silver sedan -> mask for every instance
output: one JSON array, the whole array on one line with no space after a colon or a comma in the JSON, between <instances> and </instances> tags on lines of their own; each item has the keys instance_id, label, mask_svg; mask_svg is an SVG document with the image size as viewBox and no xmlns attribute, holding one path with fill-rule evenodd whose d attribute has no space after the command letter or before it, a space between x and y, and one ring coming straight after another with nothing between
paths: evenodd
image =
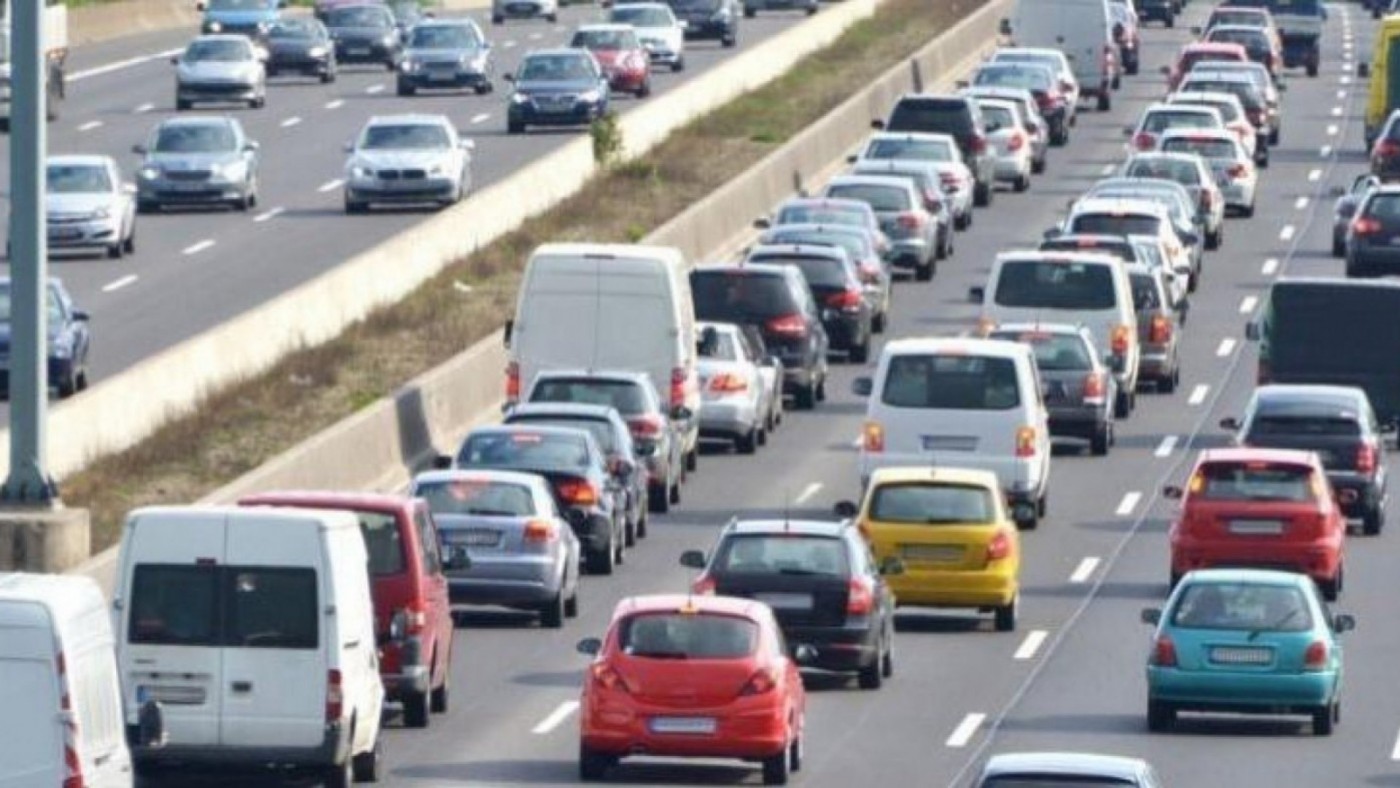
<instances>
[{"instance_id":1,"label":"silver sedan","mask_svg":"<svg viewBox=\"0 0 1400 788\"><path fill-rule=\"evenodd\" d=\"M775 399L782 399L764 373L765 367L772 368L776 361L762 357L739 326L725 323L701 323L697 325L698 345L698 370L702 396L700 411L700 433L702 438L732 441L739 453L750 454L766 442L768 433L774 423Z\"/></svg>"},{"instance_id":2,"label":"silver sedan","mask_svg":"<svg viewBox=\"0 0 1400 788\"><path fill-rule=\"evenodd\" d=\"M46 163L48 190L46 204L48 247L54 251L105 251L108 257L118 259L135 250L135 213L134 186L124 182L117 164L110 156L50 156Z\"/></svg>"},{"instance_id":3,"label":"silver sedan","mask_svg":"<svg viewBox=\"0 0 1400 788\"><path fill-rule=\"evenodd\" d=\"M264 62L265 54L244 35L205 35L193 40L181 55L171 58L176 67L176 109L181 110L191 109L196 102L221 102L244 103L253 108L262 108L266 101L266 75Z\"/></svg>"}]
</instances>

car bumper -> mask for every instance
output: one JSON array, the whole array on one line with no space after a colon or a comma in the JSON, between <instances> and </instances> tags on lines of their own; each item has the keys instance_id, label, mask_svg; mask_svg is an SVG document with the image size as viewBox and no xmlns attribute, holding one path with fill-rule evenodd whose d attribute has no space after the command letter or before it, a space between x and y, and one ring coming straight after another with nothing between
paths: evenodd
<instances>
[{"instance_id":1,"label":"car bumper","mask_svg":"<svg viewBox=\"0 0 1400 788\"><path fill-rule=\"evenodd\" d=\"M1079 438L1087 440L1093 438L1108 422L1108 408L1104 405L1056 405L1048 407L1049 419L1049 430L1052 437L1062 437Z\"/></svg>"},{"instance_id":2,"label":"car bumper","mask_svg":"<svg viewBox=\"0 0 1400 788\"><path fill-rule=\"evenodd\" d=\"M1329 471L1327 475L1329 482L1336 492L1343 514L1350 518L1358 518L1384 505L1385 492L1381 482L1373 477L1364 476L1358 473L1341 471Z\"/></svg>"},{"instance_id":3,"label":"car bumper","mask_svg":"<svg viewBox=\"0 0 1400 788\"><path fill-rule=\"evenodd\" d=\"M267 62L268 71L298 71L317 74L329 72L330 68L330 61L329 57L317 58L289 53L279 54L273 53Z\"/></svg>"},{"instance_id":4,"label":"car bumper","mask_svg":"<svg viewBox=\"0 0 1400 788\"><path fill-rule=\"evenodd\" d=\"M425 657L423 640L416 636L397 641L381 642L380 678L385 690L387 700L398 701L408 694L424 694L431 690L431 670Z\"/></svg>"},{"instance_id":5,"label":"car bumper","mask_svg":"<svg viewBox=\"0 0 1400 788\"><path fill-rule=\"evenodd\" d=\"M867 619L865 624L833 627L795 626L782 625L785 639L790 647L805 645L812 647L816 653L813 659L804 663L801 667L834 672L855 672L871 665L878 659L881 633L872 619Z\"/></svg>"},{"instance_id":6,"label":"car bumper","mask_svg":"<svg viewBox=\"0 0 1400 788\"><path fill-rule=\"evenodd\" d=\"M509 118L512 122L538 126L565 126L586 125L604 113L604 107L600 104L577 104L571 109L560 112L543 112L531 106L513 105L509 111Z\"/></svg>"},{"instance_id":7,"label":"car bumper","mask_svg":"<svg viewBox=\"0 0 1400 788\"><path fill-rule=\"evenodd\" d=\"M654 65L672 65L682 61L682 53L668 48L656 48L648 50L649 61Z\"/></svg>"},{"instance_id":8,"label":"car bumper","mask_svg":"<svg viewBox=\"0 0 1400 788\"><path fill-rule=\"evenodd\" d=\"M928 242L921 238L906 238L891 241L886 257L892 267L904 269L912 269L921 265L930 258L931 252Z\"/></svg>"},{"instance_id":9,"label":"car bumper","mask_svg":"<svg viewBox=\"0 0 1400 788\"><path fill-rule=\"evenodd\" d=\"M112 245L121 240L120 221L113 219L78 223L65 223L61 224L49 222L47 232L47 246L52 250L100 248Z\"/></svg>"},{"instance_id":10,"label":"car bumper","mask_svg":"<svg viewBox=\"0 0 1400 788\"><path fill-rule=\"evenodd\" d=\"M259 96L259 87L254 84L239 84L181 83L177 86L176 95L177 100L191 102L232 102L249 101Z\"/></svg>"},{"instance_id":11,"label":"car bumper","mask_svg":"<svg viewBox=\"0 0 1400 788\"><path fill-rule=\"evenodd\" d=\"M1174 573L1183 574L1192 570L1216 567L1240 567L1273 568L1305 574L1320 582L1336 579L1341 563L1341 540L1288 543L1280 543L1254 538L1186 539L1173 536L1171 543L1171 565Z\"/></svg>"},{"instance_id":12,"label":"car bumper","mask_svg":"<svg viewBox=\"0 0 1400 788\"><path fill-rule=\"evenodd\" d=\"M1147 673L1148 693L1151 700L1166 701L1185 709L1263 713L1309 713L1317 707L1331 702L1337 694L1339 678L1333 670L1313 673L1280 674L1239 671L1187 671L1176 668L1149 667Z\"/></svg>"},{"instance_id":13,"label":"car bumper","mask_svg":"<svg viewBox=\"0 0 1400 788\"><path fill-rule=\"evenodd\" d=\"M1148 351L1145 346L1139 357L1138 370L1139 381L1146 379L1151 380L1161 379L1170 377L1174 372L1174 367L1171 354L1166 351Z\"/></svg>"},{"instance_id":14,"label":"car bumper","mask_svg":"<svg viewBox=\"0 0 1400 788\"><path fill-rule=\"evenodd\" d=\"M1392 269L1400 270L1400 245L1391 246L1370 243L1360 244L1353 240L1349 243L1346 255L1352 266L1363 266L1369 268Z\"/></svg>"},{"instance_id":15,"label":"car bumper","mask_svg":"<svg viewBox=\"0 0 1400 788\"><path fill-rule=\"evenodd\" d=\"M411 203L452 199L457 190L457 181L445 178L425 178L411 181L401 180L393 183L382 181L362 180L352 181L346 188L346 197L350 200L371 203Z\"/></svg>"},{"instance_id":16,"label":"car bumper","mask_svg":"<svg viewBox=\"0 0 1400 788\"><path fill-rule=\"evenodd\" d=\"M733 21L721 21L706 19L702 20L688 20L684 35L686 39L706 40L725 39L735 35L735 27Z\"/></svg>"},{"instance_id":17,"label":"car bumper","mask_svg":"<svg viewBox=\"0 0 1400 788\"><path fill-rule=\"evenodd\" d=\"M163 181L144 182L138 186L138 201L143 202L165 204L207 204L231 202L245 198L248 190L247 184L225 181L177 182Z\"/></svg>"},{"instance_id":18,"label":"car bumper","mask_svg":"<svg viewBox=\"0 0 1400 788\"><path fill-rule=\"evenodd\" d=\"M486 556L479 551L472 553L472 568L464 573L452 572L447 575L450 601L455 605L533 606L554 599L562 589L562 582L565 574L562 555L519 556L500 558Z\"/></svg>"},{"instance_id":19,"label":"car bumper","mask_svg":"<svg viewBox=\"0 0 1400 788\"><path fill-rule=\"evenodd\" d=\"M524 2L508 2L494 5L492 9L492 14L512 18L531 18L555 12L555 7L544 3Z\"/></svg>"},{"instance_id":20,"label":"car bumper","mask_svg":"<svg viewBox=\"0 0 1400 788\"><path fill-rule=\"evenodd\" d=\"M907 563L904 574L887 578L899 607L918 607L987 608L1009 604L1015 597L1019 587L1015 570L1008 567L994 566L984 570L967 570L953 569L941 570L927 569ZM1010 563L1002 560L999 564Z\"/></svg>"},{"instance_id":21,"label":"car bumper","mask_svg":"<svg viewBox=\"0 0 1400 788\"><path fill-rule=\"evenodd\" d=\"M749 435L759 423L760 419L755 404L748 401L705 400L701 403L699 418L700 436L706 438L732 438Z\"/></svg>"},{"instance_id":22,"label":"car bumper","mask_svg":"<svg viewBox=\"0 0 1400 788\"><path fill-rule=\"evenodd\" d=\"M994 178L998 181L1017 181L1028 174L1030 169L1030 161L1029 156L1015 155L1006 155L996 157L994 169Z\"/></svg>"},{"instance_id":23,"label":"car bumper","mask_svg":"<svg viewBox=\"0 0 1400 788\"><path fill-rule=\"evenodd\" d=\"M647 71L628 71L614 70L607 72L610 90L617 92L632 92L640 89L647 81L648 75Z\"/></svg>"},{"instance_id":24,"label":"car bumper","mask_svg":"<svg viewBox=\"0 0 1400 788\"><path fill-rule=\"evenodd\" d=\"M341 763L349 756L350 743L344 727L339 721L326 725L321 744L304 747L286 746L267 746L247 747L220 745L184 745L177 743L168 743L158 747L131 746L133 762L144 765L181 764L258 769L271 765L299 767L323 767ZM128 742L139 741L136 726L127 725Z\"/></svg>"},{"instance_id":25,"label":"car bumper","mask_svg":"<svg viewBox=\"0 0 1400 788\"><path fill-rule=\"evenodd\" d=\"M399 84L418 90L476 88L490 83L489 78L479 71L439 71L427 70L423 71L401 73L398 77Z\"/></svg>"},{"instance_id":26,"label":"car bumper","mask_svg":"<svg viewBox=\"0 0 1400 788\"><path fill-rule=\"evenodd\" d=\"M836 313L822 318L822 324L827 334L830 349L836 351L849 351L859 346L866 338L865 324L866 320L861 312L851 313L833 310L823 310Z\"/></svg>"},{"instance_id":27,"label":"car bumper","mask_svg":"<svg viewBox=\"0 0 1400 788\"><path fill-rule=\"evenodd\" d=\"M1039 497L1047 481L1048 458L1039 455L1028 458L972 453L948 455L947 464L955 467L988 471L997 476L999 485L1008 498L1015 500L1019 496L1022 500L1033 501ZM885 467L929 467L932 456L924 453L885 452L875 453L862 450L858 462L862 490L875 470Z\"/></svg>"},{"instance_id":28,"label":"car bumper","mask_svg":"<svg viewBox=\"0 0 1400 788\"><path fill-rule=\"evenodd\" d=\"M585 698L581 721L582 744L597 753L618 756L641 755L754 759L770 757L784 751L788 744L787 710L783 704L765 697L737 700L718 707L688 706L682 709L671 705L652 704L633 699L623 702L592 698ZM716 727L713 735L658 734L651 731L651 719L676 716L714 718Z\"/></svg>"},{"instance_id":29,"label":"car bumper","mask_svg":"<svg viewBox=\"0 0 1400 788\"><path fill-rule=\"evenodd\" d=\"M1230 207L1247 207L1252 203L1254 192L1252 187L1242 183L1233 181L1221 187L1225 204Z\"/></svg>"}]
</instances>

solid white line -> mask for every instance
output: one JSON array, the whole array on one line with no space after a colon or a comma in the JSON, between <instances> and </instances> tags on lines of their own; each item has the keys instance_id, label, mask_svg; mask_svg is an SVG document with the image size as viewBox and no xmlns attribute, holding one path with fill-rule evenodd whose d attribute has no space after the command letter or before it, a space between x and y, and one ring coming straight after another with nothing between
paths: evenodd
<instances>
[{"instance_id":1,"label":"solid white line","mask_svg":"<svg viewBox=\"0 0 1400 788\"><path fill-rule=\"evenodd\" d=\"M1279 262L1277 258L1269 258L1264 261L1261 269L1261 273L1266 276L1271 276L1275 274L1279 267Z\"/></svg>"},{"instance_id":2,"label":"solid white line","mask_svg":"<svg viewBox=\"0 0 1400 788\"><path fill-rule=\"evenodd\" d=\"M136 282L138 280L138 276L134 274L129 274L114 281L102 287L103 293L108 293L116 291Z\"/></svg>"},{"instance_id":3,"label":"solid white line","mask_svg":"<svg viewBox=\"0 0 1400 788\"><path fill-rule=\"evenodd\" d=\"M1396 742L1392 750L1390 757L1392 761L1400 761L1400 736L1397 736Z\"/></svg>"},{"instance_id":4,"label":"solid white line","mask_svg":"<svg viewBox=\"0 0 1400 788\"><path fill-rule=\"evenodd\" d=\"M98 120L92 120L81 125L76 129L80 132L88 132L99 128L104 125L102 121Z\"/></svg>"},{"instance_id":5,"label":"solid white line","mask_svg":"<svg viewBox=\"0 0 1400 788\"><path fill-rule=\"evenodd\" d=\"M819 482L813 482L806 486L792 502L799 505L804 503L819 492L823 488L823 484Z\"/></svg>"},{"instance_id":6,"label":"solid white line","mask_svg":"<svg viewBox=\"0 0 1400 788\"><path fill-rule=\"evenodd\" d=\"M301 117L293 116L282 121L280 125L283 128L290 128L299 124L302 122Z\"/></svg>"},{"instance_id":7,"label":"solid white line","mask_svg":"<svg viewBox=\"0 0 1400 788\"><path fill-rule=\"evenodd\" d=\"M1251 314L1257 306L1258 302L1258 297L1250 295L1243 298L1238 311L1242 314Z\"/></svg>"},{"instance_id":8,"label":"solid white line","mask_svg":"<svg viewBox=\"0 0 1400 788\"><path fill-rule=\"evenodd\" d=\"M1188 399L1188 404L1195 406L1201 405L1205 400L1210 388L1208 384L1198 384L1193 389Z\"/></svg>"},{"instance_id":9,"label":"solid white line","mask_svg":"<svg viewBox=\"0 0 1400 788\"><path fill-rule=\"evenodd\" d=\"M1308 180L1311 182L1315 182L1319 180L1321 176L1321 169L1314 169L1308 172Z\"/></svg>"},{"instance_id":10,"label":"solid white line","mask_svg":"<svg viewBox=\"0 0 1400 788\"><path fill-rule=\"evenodd\" d=\"M986 718L984 713L970 713L965 717L946 741L945 745L950 748L960 748L966 746Z\"/></svg>"},{"instance_id":11,"label":"solid white line","mask_svg":"<svg viewBox=\"0 0 1400 788\"><path fill-rule=\"evenodd\" d=\"M486 121L490 118L490 113L481 113L476 115L471 118L470 123L475 124L479 124Z\"/></svg>"},{"instance_id":12,"label":"solid white line","mask_svg":"<svg viewBox=\"0 0 1400 788\"><path fill-rule=\"evenodd\" d=\"M580 702L571 700L563 702L545 718L532 729L532 733L538 735L548 734L557 727L566 719L576 711Z\"/></svg>"},{"instance_id":13,"label":"solid white line","mask_svg":"<svg viewBox=\"0 0 1400 788\"><path fill-rule=\"evenodd\" d=\"M255 222L260 223L270 220L283 213L285 209L281 207L275 207L253 218Z\"/></svg>"},{"instance_id":14,"label":"solid white line","mask_svg":"<svg viewBox=\"0 0 1400 788\"><path fill-rule=\"evenodd\" d=\"M342 179L334 179L321 185L317 190L320 193L326 193L340 188L344 183Z\"/></svg>"},{"instance_id":15,"label":"solid white line","mask_svg":"<svg viewBox=\"0 0 1400 788\"><path fill-rule=\"evenodd\" d=\"M147 102L149 103L144 103L138 106L133 110L134 114L143 114L151 111L155 109L155 104Z\"/></svg>"},{"instance_id":16,"label":"solid white line","mask_svg":"<svg viewBox=\"0 0 1400 788\"><path fill-rule=\"evenodd\" d=\"M1221 341L1215 354L1219 357L1224 357L1233 352L1237 344L1236 340L1233 338L1226 338Z\"/></svg>"},{"instance_id":17,"label":"solid white line","mask_svg":"<svg viewBox=\"0 0 1400 788\"><path fill-rule=\"evenodd\" d=\"M185 248L182 253L187 256L194 255L213 247L216 242L211 239L205 239Z\"/></svg>"},{"instance_id":18,"label":"solid white line","mask_svg":"<svg viewBox=\"0 0 1400 788\"><path fill-rule=\"evenodd\" d=\"M1115 511L1116 516L1127 516L1131 514L1142 498L1142 494L1137 491L1132 491L1125 494Z\"/></svg>"},{"instance_id":19,"label":"solid white line","mask_svg":"<svg viewBox=\"0 0 1400 788\"><path fill-rule=\"evenodd\" d=\"M1048 636L1048 632L1044 630L1034 630L1030 632L1014 654L1014 659L1023 661L1033 658L1040 647Z\"/></svg>"},{"instance_id":20,"label":"solid white line","mask_svg":"<svg viewBox=\"0 0 1400 788\"><path fill-rule=\"evenodd\" d=\"M344 100L340 99L335 99L325 104L324 107L327 110L334 110L339 108L344 105Z\"/></svg>"},{"instance_id":21,"label":"solid white line","mask_svg":"<svg viewBox=\"0 0 1400 788\"><path fill-rule=\"evenodd\" d=\"M119 61L66 75L65 81L71 82L84 80L89 78L119 71L177 55L184 51L183 47Z\"/></svg>"},{"instance_id":22,"label":"solid white line","mask_svg":"<svg viewBox=\"0 0 1400 788\"><path fill-rule=\"evenodd\" d=\"M1163 438L1163 439L1154 452L1154 456L1160 458L1168 457L1174 450L1180 438L1176 435L1169 435Z\"/></svg>"},{"instance_id":23,"label":"solid white line","mask_svg":"<svg viewBox=\"0 0 1400 788\"><path fill-rule=\"evenodd\" d=\"M1285 225L1280 231L1279 236L1281 241L1288 241L1292 239L1297 229L1292 225Z\"/></svg>"},{"instance_id":24,"label":"solid white line","mask_svg":"<svg viewBox=\"0 0 1400 788\"><path fill-rule=\"evenodd\" d=\"M1309 203L1309 197L1299 197L1295 202L1295 209L1300 210L1304 210Z\"/></svg>"},{"instance_id":25,"label":"solid white line","mask_svg":"<svg viewBox=\"0 0 1400 788\"><path fill-rule=\"evenodd\" d=\"M1070 582L1076 584L1081 584L1087 581L1092 575L1100 563L1100 558L1093 556L1083 558L1070 577Z\"/></svg>"}]
</instances>

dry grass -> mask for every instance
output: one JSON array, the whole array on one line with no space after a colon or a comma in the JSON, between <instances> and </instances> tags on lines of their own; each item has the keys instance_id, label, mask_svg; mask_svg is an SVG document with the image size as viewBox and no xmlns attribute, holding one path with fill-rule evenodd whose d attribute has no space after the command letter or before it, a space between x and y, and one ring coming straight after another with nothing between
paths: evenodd
<instances>
[{"instance_id":1,"label":"dry grass","mask_svg":"<svg viewBox=\"0 0 1400 788\"><path fill-rule=\"evenodd\" d=\"M292 354L268 372L214 394L194 412L167 425L137 447L98 460L63 483L65 501L92 511L94 549L103 549L118 538L124 512L145 504L194 501L385 395L499 327L509 317L523 262L540 243L566 240L635 241L733 177L980 4L983 0L889 0L873 17L853 27L829 47L803 60L788 74L677 131L648 155L595 178L574 197L468 258L453 264L402 302L382 309L327 344Z\"/></svg>"}]
</instances>

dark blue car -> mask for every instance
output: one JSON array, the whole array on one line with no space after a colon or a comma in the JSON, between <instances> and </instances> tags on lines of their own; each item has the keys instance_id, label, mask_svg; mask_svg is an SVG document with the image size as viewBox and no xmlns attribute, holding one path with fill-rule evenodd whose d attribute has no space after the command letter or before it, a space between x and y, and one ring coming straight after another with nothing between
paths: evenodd
<instances>
[{"instance_id":1,"label":"dark blue car","mask_svg":"<svg viewBox=\"0 0 1400 788\"><path fill-rule=\"evenodd\" d=\"M90 343L89 315L76 308L71 297L59 279L50 277L48 283L47 316L48 329L47 376L48 387L57 390L60 397L66 397L86 387L88 382L88 358ZM8 398L9 393L10 349L12 304L10 277L2 277L0 281L0 388Z\"/></svg>"},{"instance_id":2,"label":"dark blue car","mask_svg":"<svg viewBox=\"0 0 1400 788\"><path fill-rule=\"evenodd\" d=\"M605 114L609 105L609 82L593 55L583 49L554 49L532 52L523 59L517 73L505 76L516 85L508 109L508 134L522 133L530 126L586 125Z\"/></svg>"},{"instance_id":3,"label":"dark blue car","mask_svg":"<svg viewBox=\"0 0 1400 788\"><path fill-rule=\"evenodd\" d=\"M202 34L242 34L257 39L263 39L274 24L280 21L280 0L201 0L197 7L204 13L201 28Z\"/></svg>"}]
</instances>

